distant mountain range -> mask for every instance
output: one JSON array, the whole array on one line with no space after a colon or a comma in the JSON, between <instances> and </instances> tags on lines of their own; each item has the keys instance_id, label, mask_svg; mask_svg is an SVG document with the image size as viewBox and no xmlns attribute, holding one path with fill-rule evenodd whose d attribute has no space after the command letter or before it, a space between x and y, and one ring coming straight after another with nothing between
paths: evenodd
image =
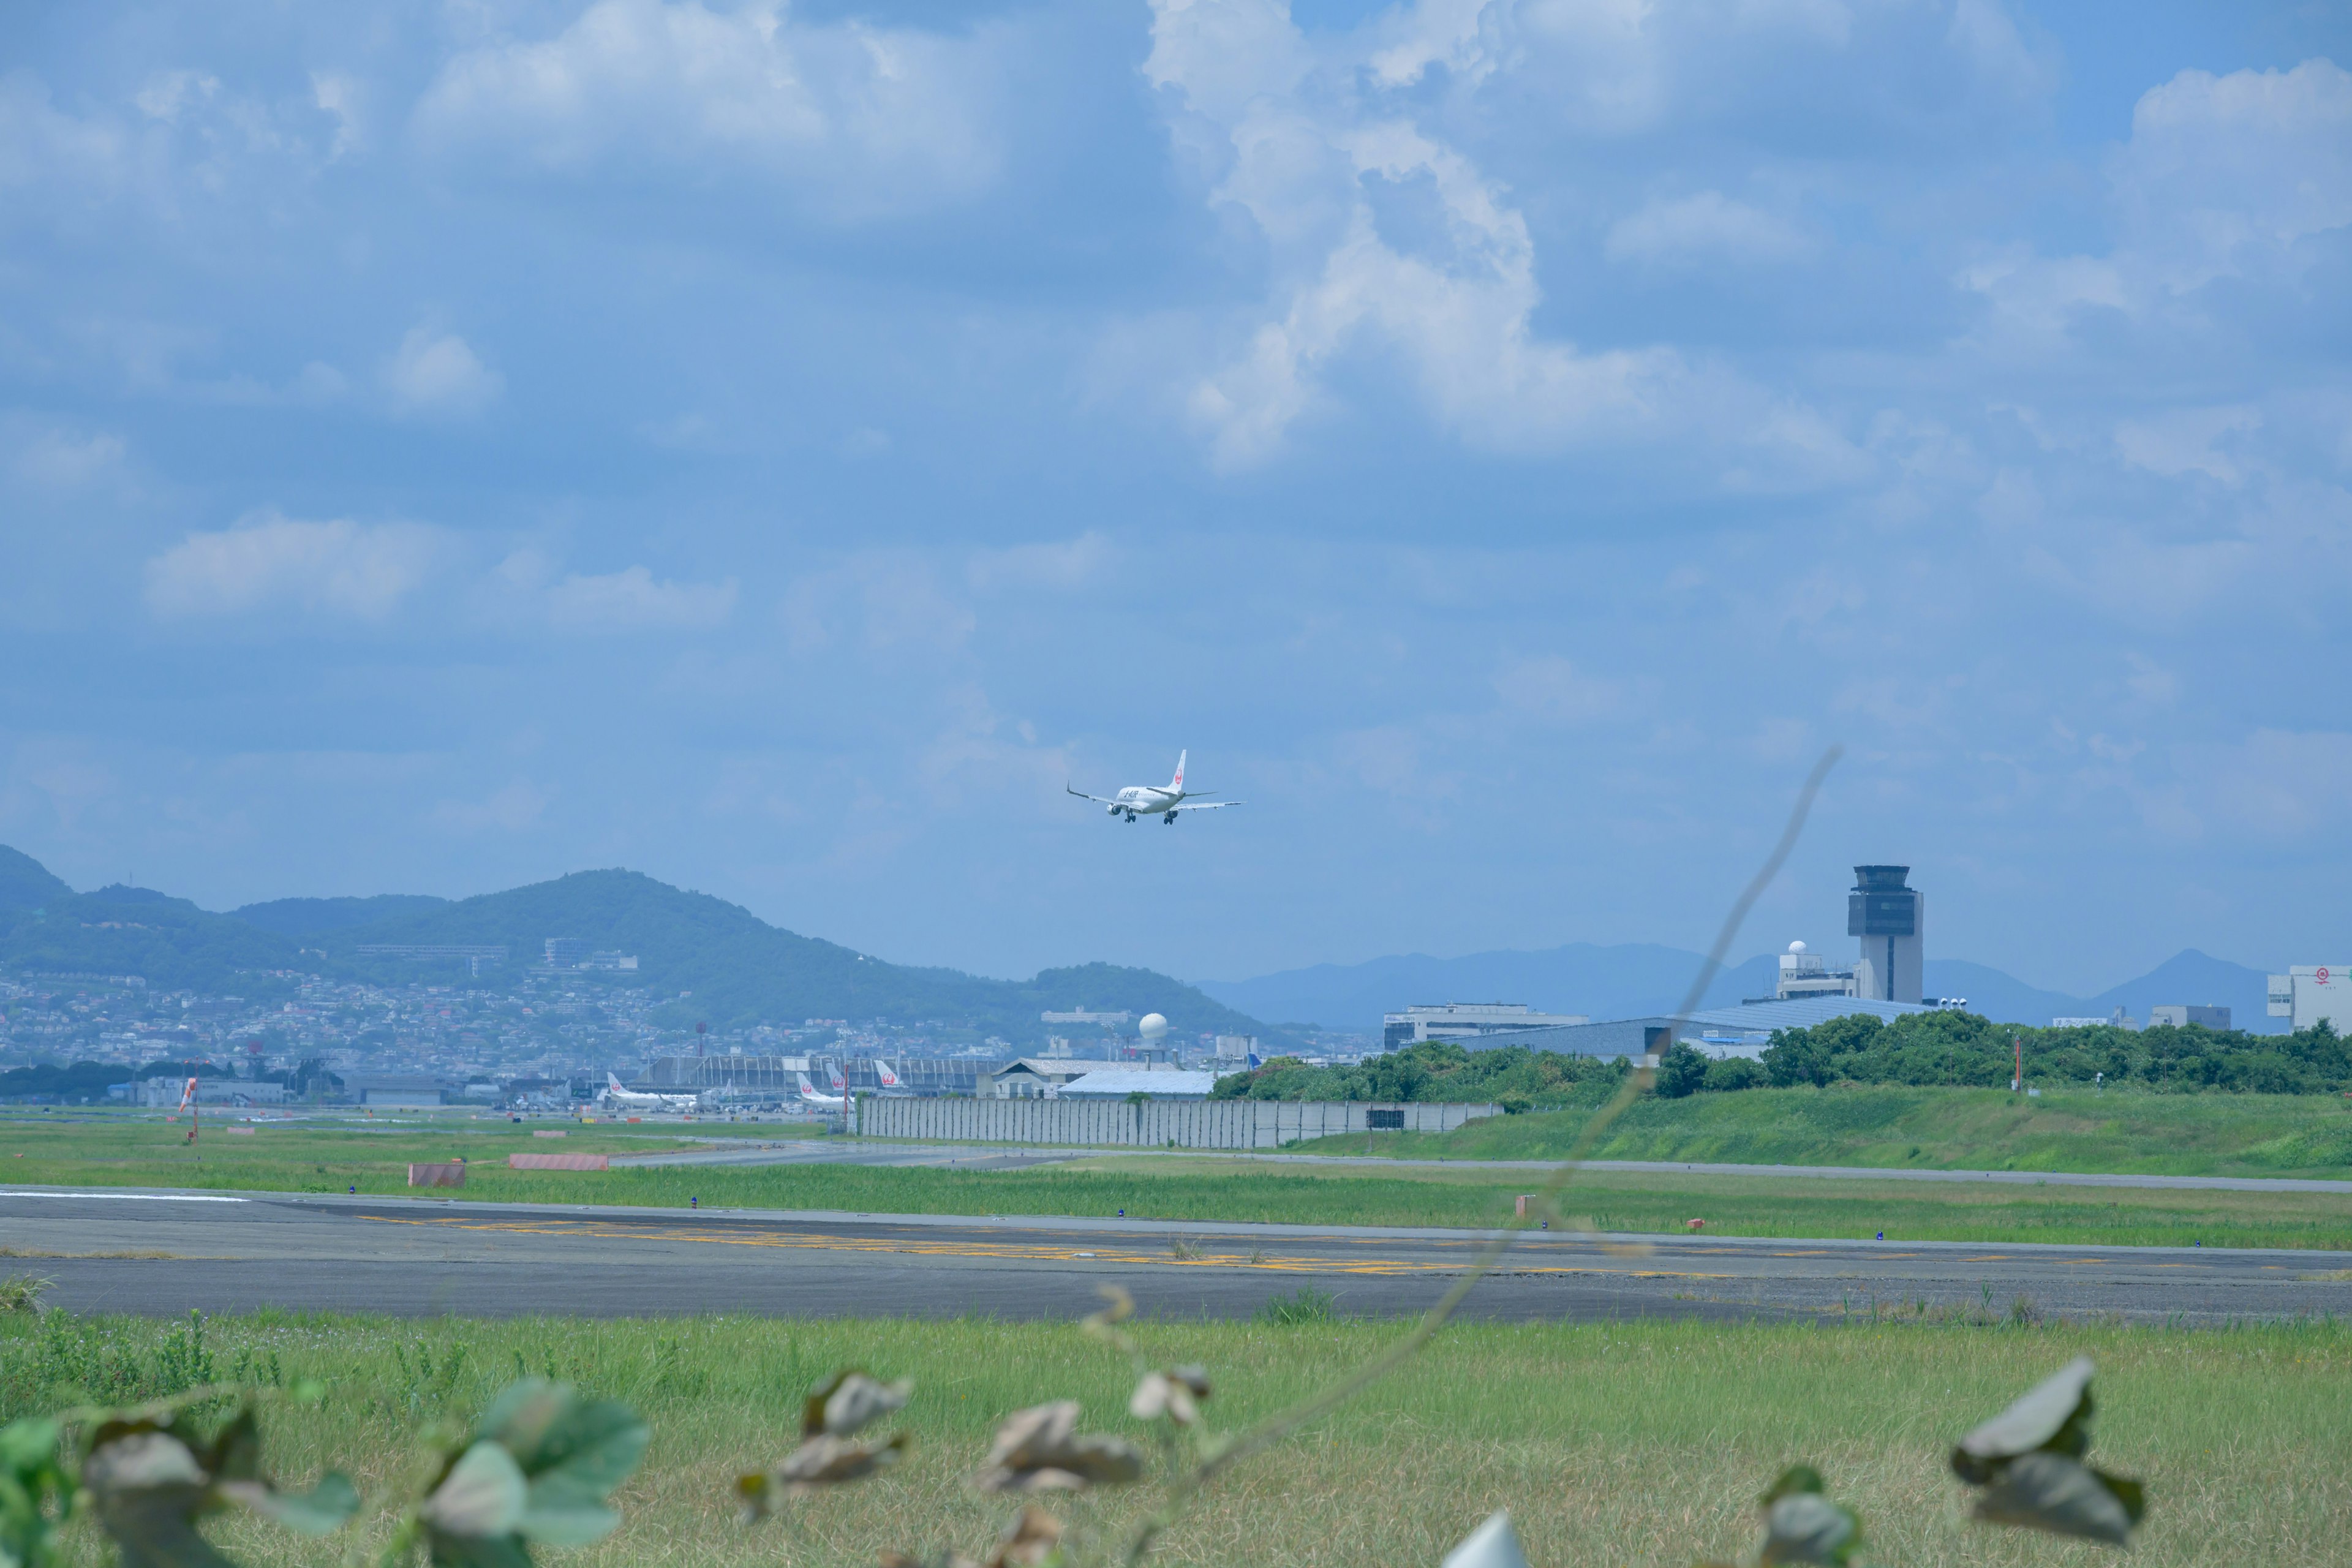
<instances>
[{"instance_id":1,"label":"distant mountain range","mask_svg":"<svg viewBox=\"0 0 2352 1568\"><path fill-rule=\"evenodd\" d=\"M279 900L219 914L156 890L118 885L78 894L30 858L0 846L0 966L20 971L138 974L158 988L252 995L266 989L255 971L293 971L344 980L455 982L467 974L462 963L361 954L362 945L498 945L509 949L505 965L462 983L493 988L510 984L542 956L545 939L562 935L637 957L637 971L589 975L587 983L643 986L664 997L669 1023L705 1021L720 1029L761 1023L796 1025L808 1017L965 1024L1027 1048L1048 1033L1040 1013L1077 1009L1164 1013L1177 1039L1204 1032L1289 1037L1178 981L1151 972L1097 963L1046 971L1027 981L995 981L948 969L901 966L770 925L740 907L625 870L600 870L457 901L423 896Z\"/></svg>"},{"instance_id":2,"label":"distant mountain range","mask_svg":"<svg viewBox=\"0 0 2352 1568\"><path fill-rule=\"evenodd\" d=\"M1491 1001L1525 1003L1543 1012L1585 1014L1598 1020L1667 1013L1678 1006L1704 961L1697 953L1659 944L1574 944L1537 952L1487 952L1446 960L1413 954L1381 958L1353 965L1321 965L1233 982L1198 982L1202 992L1239 1010L1289 1025L1360 1031L1378 1030L1383 1013L1415 1004ZM2144 975L2086 999L2039 989L1987 965L1958 960L1928 960L1924 983L1930 994L1968 998L1969 1009L1999 1022L2046 1026L2055 1016L2108 1016L2116 1005L2144 1021L2152 1005L2186 1003L2227 1005L2236 1028L2270 1033L2282 1026L2266 1016L2267 973L2187 949ZM1777 955L1766 953L1726 968L1707 989L1702 1005L1719 1006L1772 994L1777 979Z\"/></svg>"},{"instance_id":3,"label":"distant mountain range","mask_svg":"<svg viewBox=\"0 0 2352 1568\"><path fill-rule=\"evenodd\" d=\"M638 956L639 971L600 976L595 983L639 985L670 997L671 1020L706 1020L718 1028L819 1018L963 1021L1026 1047L1044 1039L1044 1010L1161 1011L1179 1038L1202 1032L1259 1035L1269 1047L1293 1045L1307 1027L1377 1033L1382 1014L1415 1003L1502 1000L1601 1019L1668 1012L1680 1003L1702 957L1670 945L1578 943L1540 952L1492 952L1449 959L1408 955L1289 971L1242 981L1186 984L1152 972L1098 963L1045 971L1027 981L998 981L947 969L901 966L767 924L742 908L625 870L600 870L457 901L420 895L277 900L219 914L156 890L117 885L80 894L20 851L0 845L0 964L16 970L141 974L157 988L252 994L254 971L290 971L384 983L457 977L462 967L360 954L365 945L505 945L507 965L468 984L505 986L541 957L545 938L562 935ZM2268 1032L2266 973L2186 949L2147 974L2087 999L2037 989L1990 967L1958 960L1928 960L1926 986L1997 1021L2042 1026L2060 1016L2104 1016L2118 1005L2140 1019L2155 1003L2224 1004L2239 1028ZM1718 1006L1772 992L1776 956L1765 953L1724 970L1702 1001Z\"/></svg>"}]
</instances>

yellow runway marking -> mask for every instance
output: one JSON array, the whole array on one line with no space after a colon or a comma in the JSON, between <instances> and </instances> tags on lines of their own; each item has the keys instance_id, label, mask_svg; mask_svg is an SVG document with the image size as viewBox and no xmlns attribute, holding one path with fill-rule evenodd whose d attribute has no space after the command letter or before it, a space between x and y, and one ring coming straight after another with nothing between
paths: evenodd
<instances>
[{"instance_id":1,"label":"yellow runway marking","mask_svg":"<svg viewBox=\"0 0 2352 1568\"><path fill-rule=\"evenodd\" d=\"M1175 1268L1246 1268L1297 1272L1389 1276L1459 1273L1459 1265L1447 1261L1273 1255L1211 1254L1186 1259L1165 1252L1108 1247L1099 1241L1085 1251L1067 1245L977 1240L850 1237L800 1231L746 1232L680 1226L654 1227L609 1226L591 1221L526 1221L368 1215L374 1222L475 1232L561 1237L599 1240L684 1242L740 1247L989 1258L1019 1261L1087 1261ZM1644 1278L1724 1279L1728 1275L1658 1269L1631 1270L1580 1266L1534 1265L1507 1268L1513 1274L1602 1274Z\"/></svg>"}]
</instances>

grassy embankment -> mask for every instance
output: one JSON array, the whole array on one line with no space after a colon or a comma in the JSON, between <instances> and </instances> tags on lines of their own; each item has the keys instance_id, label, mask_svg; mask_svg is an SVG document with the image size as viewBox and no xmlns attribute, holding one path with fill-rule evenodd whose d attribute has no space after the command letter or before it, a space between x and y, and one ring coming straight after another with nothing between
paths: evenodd
<instances>
[{"instance_id":1,"label":"grassy embankment","mask_svg":"<svg viewBox=\"0 0 2352 1568\"><path fill-rule=\"evenodd\" d=\"M1844 1086L1752 1090L1638 1100L1615 1124L1591 1158L1622 1160L2059 1172L2352 1178L2352 1100L2332 1097L2221 1094L2179 1095L2053 1089L2032 1100L1996 1089ZM1559 1158L1566 1152L1590 1112L1575 1110L1481 1120L1443 1135L1391 1133L1322 1140L1300 1145L1300 1152L1474 1160Z\"/></svg>"},{"instance_id":2,"label":"grassy embankment","mask_svg":"<svg viewBox=\"0 0 2352 1568\"><path fill-rule=\"evenodd\" d=\"M612 1128L580 1128L560 1143L499 1122L443 1121L430 1128L365 1131L289 1124L236 1138L209 1133L198 1151L185 1147L177 1126L128 1121L64 1124L18 1117L0 1122L0 1177L47 1185L124 1184L417 1196L404 1184L407 1162L468 1157L467 1199L670 1206L845 1210L868 1213L1063 1214L1188 1220L1482 1227L1498 1222L1534 1173L1465 1167L1277 1165L1196 1156L1124 1155L1011 1173L798 1164L745 1168L616 1169L602 1173L510 1172L501 1163L513 1149L630 1150L662 1146ZM1883 1230L1890 1239L2352 1248L2352 1183L2343 1194L2255 1193L1946 1184L1769 1176L1728 1178L1664 1173L1584 1173L1571 1191L1567 1212L1609 1231L1662 1233L1703 1217L1713 1234L1784 1237L1868 1237Z\"/></svg>"},{"instance_id":3,"label":"grassy embankment","mask_svg":"<svg viewBox=\"0 0 2352 1568\"><path fill-rule=\"evenodd\" d=\"M1872 1559L1928 1567L2109 1561L2102 1551L1969 1523L1943 1462L1951 1439L2078 1352L2099 1363L2095 1459L2147 1480L2152 1510L2133 1559L2144 1568L2216 1563L2283 1565L2341 1563L2352 1481L2340 1458L2352 1448L2352 1333L2335 1324L2212 1331L1910 1324L1793 1329L1638 1322L1614 1325L1461 1325L1349 1406L1223 1481L1165 1542L1157 1561L1177 1565L1430 1564L1493 1507L1509 1506L1535 1563L1684 1564L1748 1544L1754 1496L1788 1462L1812 1461L1865 1520ZM740 1319L395 1322L263 1314L207 1324L209 1351L224 1374L242 1353L329 1384L326 1405L269 1414L271 1468L291 1481L339 1466L376 1498L410 1460L410 1435L436 1415L470 1414L521 1365L629 1402L656 1430L645 1468L617 1497L625 1522L605 1543L545 1559L591 1568L643 1564L872 1563L882 1550L984 1552L1013 1505L964 1489L998 1417L1053 1396L1082 1400L1088 1428L1140 1435L1123 1409L1131 1377L1121 1359L1066 1327L981 1322L831 1321ZM726 1495L730 1477L787 1450L802 1390L846 1363L916 1379L908 1461L884 1478L800 1506L797 1531L741 1527ZM1205 1363L1216 1383L1210 1424L1228 1430L1325 1384L1384 1343L1395 1328L1329 1323L1145 1326L1141 1336L1155 1360ZM64 1402L42 1331L24 1316L0 1321L0 1415ZM240 1563L341 1563L352 1541L307 1542L232 1517L210 1529ZM1142 1490L1050 1502L1094 1543L1118 1539L1150 1499ZM152 1348L169 1326L114 1319L72 1331ZM355 1526L361 1542L382 1540L385 1517L372 1510ZM78 1559L100 1556L78 1526Z\"/></svg>"}]
</instances>

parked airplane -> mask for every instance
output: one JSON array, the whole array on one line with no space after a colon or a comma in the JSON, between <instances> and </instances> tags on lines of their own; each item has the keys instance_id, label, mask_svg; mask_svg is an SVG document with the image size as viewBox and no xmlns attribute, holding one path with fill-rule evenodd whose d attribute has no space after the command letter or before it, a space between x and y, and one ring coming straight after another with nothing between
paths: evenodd
<instances>
[{"instance_id":1,"label":"parked airplane","mask_svg":"<svg viewBox=\"0 0 2352 1568\"><path fill-rule=\"evenodd\" d=\"M702 1104L705 1095L700 1093L671 1094L634 1091L625 1089L613 1073L608 1071L608 1085L601 1097L607 1105L617 1109L686 1111L695 1110Z\"/></svg>"},{"instance_id":2,"label":"parked airplane","mask_svg":"<svg viewBox=\"0 0 2352 1568\"><path fill-rule=\"evenodd\" d=\"M819 1094L805 1072L798 1075L801 1103L814 1109L832 1110L845 1110L847 1107L846 1080L836 1068L832 1074L832 1083L836 1091L834 1095Z\"/></svg>"},{"instance_id":3,"label":"parked airplane","mask_svg":"<svg viewBox=\"0 0 2352 1568\"><path fill-rule=\"evenodd\" d=\"M1164 824L1172 825L1179 812L1214 809L1245 803L1238 801L1211 801L1204 796L1214 792L1187 792L1183 786L1187 752L1181 752L1173 778L1168 786L1129 786L1119 790L1115 797L1098 797L1085 794L1066 784L1066 793L1107 805L1108 816L1124 816L1130 824L1142 816L1160 816Z\"/></svg>"},{"instance_id":4,"label":"parked airplane","mask_svg":"<svg viewBox=\"0 0 2352 1568\"><path fill-rule=\"evenodd\" d=\"M877 1058L872 1061L881 1096L885 1098L913 1098L913 1091L906 1087L895 1071L887 1062Z\"/></svg>"}]
</instances>

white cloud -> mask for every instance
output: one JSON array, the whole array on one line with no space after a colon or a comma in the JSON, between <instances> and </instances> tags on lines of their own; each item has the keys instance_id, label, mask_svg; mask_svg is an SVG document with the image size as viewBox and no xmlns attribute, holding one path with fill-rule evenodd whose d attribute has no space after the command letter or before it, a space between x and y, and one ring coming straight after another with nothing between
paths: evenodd
<instances>
[{"instance_id":1,"label":"white cloud","mask_svg":"<svg viewBox=\"0 0 2352 1568\"><path fill-rule=\"evenodd\" d=\"M1068 541L1029 544L974 552L967 566L967 575L976 589L1012 586L1072 590L1087 585L1107 571L1115 555L1108 538L1091 529Z\"/></svg>"},{"instance_id":2,"label":"white cloud","mask_svg":"<svg viewBox=\"0 0 2352 1568\"><path fill-rule=\"evenodd\" d=\"M437 804L432 814L433 822L443 828L467 833L489 831L520 832L538 824L551 796L526 781L519 779L479 801L445 800Z\"/></svg>"},{"instance_id":3,"label":"white cloud","mask_svg":"<svg viewBox=\"0 0 2352 1568\"><path fill-rule=\"evenodd\" d=\"M2116 448L2127 462L2161 476L2173 477L2200 471L2225 484L2239 484L2242 475L2239 463L2215 447L2223 437L2258 430L2263 422L2258 410L2239 406L2179 410L2145 419L2123 421L2116 426Z\"/></svg>"},{"instance_id":4,"label":"white cloud","mask_svg":"<svg viewBox=\"0 0 2352 1568\"><path fill-rule=\"evenodd\" d=\"M416 110L420 132L436 148L564 175L636 171L708 182L715 161L752 169L803 187L840 216L900 212L975 195L992 180L998 163L992 116L994 30L978 27L960 36L870 26L803 24L779 0L717 13L692 0L598 0L552 38L501 41L462 53L444 68Z\"/></svg>"},{"instance_id":5,"label":"white cloud","mask_svg":"<svg viewBox=\"0 0 2352 1568\"><path fill-rule=\"evenodd\" d=\"M2242 70L2221 77L2191 69L2143 95L2134 110L2132 139L2116 160L2114 174L2137 248L2146 254L2173 287L2190 287L2213 276L2261 264L2263 252L2287 248L2305 237L2352 225L2352 73L2326 59L2312 59L2288 70Z\"/></svg>"},{"instance_id":6,"label":"white cloud","mask_svg":"<svg viewBox=\"0 0 2352 1568\"><path fill-rule=\"evenodd\" d=\"M658 581L641 564L611 574L568 576L545 590L550 622L559 629L578 632L614 632L660 629L679 630L706 629L723 625L730 616L737 595L737 583L696 584Z\"/></svg>"},{"instance_id":7,"label":"white cloud","mask_svg":"<svg viewBox=\"0 0 2352 1568\"><path fill-rule=\"evenodd\" d=\"M445 550L445 536L437 529L409 523L362 525L344 519L314 522L268 515L224 531L194 533L145 564L145 600L152 612L167 617L224 616L288 607L381 621L427 578Z\"/></svg>"},{"instance_id":8,"label":"white cloud","mask_svg":"<svg viewBox=\"0 0 2352 1568\"><path fill-rule=\"evenodd\" d=\"M20 478L48 489L73 489L121 473L128 449L122 437L109 433L84 435L53 427L32 429L11 444L11 467Z\"/></svg>"},{"instance_id":9,"label":"white cloud","mask_svg":"<svg viewBox=\"0 0 2352 1568\"><path fill-rule=\"evenodd\" d=\"M1803 232L1787 220L1714 191L1703 191L1685 197L1654 200L1611 226L1604 250L1612 259L1656 261L1721 260L1748 263L1780 262L1803 258L1813 248Z\"/></svg>"},{"instance_id":10,"label":"white cloud","mask_svg":"<svg viewBox=\"0 0 2352 1568\"><path fill-rule=\"evenodd\" d=\"M462 416L478 413L497 400L503 389L502 376L484 364L462 337L420 326L410 330L383 370L383 380L397 408L409 413Z\"/></svg>"},{"instance_id":11,"label":"white cloud","mask_svg":"<svg viewBox=\"0 0 2352 1568\"><path fill-rule=\"evenodd\" d=\"M1517 713L1536 720L1562 724L1579 723L1607 716L1619 709L1624 695L1620 683L1585 674L1566 658L1553 655L1517 660L1506 667L1495 679L1496 689L1504 705Z\"/></svg>"},{"instance_id":12,"label":"white cloud","mask_svg":"<svg viewBox=\"0 0 2352 1568\"><path fill-rule=\"evenodd\" d=\"M2083 308L2104 308L2140 317L2224 275L2298 277L2308 258L2300 242L2352 226L2352 75L2327 59L2312 59L2287 71L2185 72L2144 94L2135 108L2132 137L2111 159L2108 173L2117 226L2116 243L2106 255L2042 258L2021 247L1988 257L1962 270L1960 282L1991 300L2005 326L2030 340L2060 332Z\"/></svg>"},{"instance_id":13,"label":"white cloud","mask_svg":"<svg viewBox=\"0 0 2352 1568\"><path fill-rule=\"evenodd\" d=\"M1153 47L1143 71L1184 105L1173 134L1214 172L1211 201L1248 219L1270 251L1272 294L1213 370L1192 382L1183 402L1222 468L1264 463L1320 397L1337 360L1360 345L1394 354L1435 417L1471 444L1506 451L1546 451L1600 439L1652 439L1699 426L1769 453L1736 482L1760 485L1764 470L1843 468L1852 461L1843 439L1810 414L1765 398L1725 373L1694 369L1672 348L1644 347L1586 353L1567 340L1538 335L1533 319L1542 297L1528 222L1470 158L1405 114L1407 104L1361 93L1357 83L1412 76L1440 57L1469 59L1481 18L1470 7L1421 7L1412 48L1374 72L1363 51L1385 47L1379 30L1310 51L1276 0L1155 0Z\"/></svg>"}]
</instances>

